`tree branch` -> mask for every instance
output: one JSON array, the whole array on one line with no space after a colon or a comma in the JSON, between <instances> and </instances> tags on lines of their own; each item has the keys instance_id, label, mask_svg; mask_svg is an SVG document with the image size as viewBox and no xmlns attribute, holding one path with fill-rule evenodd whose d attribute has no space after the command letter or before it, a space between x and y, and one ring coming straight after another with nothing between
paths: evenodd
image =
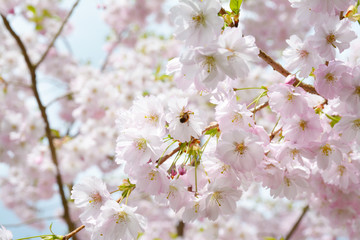
<instances>
[{"instance_id":1,"label":"tree branch","mask_svg":"<svg viewBox=\"0 0 360 240\"><path fill-rule=\"evenodd\" d=\"M70 17L80 1L81 0L77 0L74 4L66 17L62 23L58 31L55 35L45 51L39 60L34 66L35 69L37 69L40 64L44 61L48 53L53 46L55 42L61 33L64 27L68 21Z\"/></svg>"},{"instance_id":2,"label":"tree branch","mask_svg":"<svg viewBox=\"0 0 360 240\"><path fill-rule=\"evenodd\" d=\"M282 65L276 62L269 56L264 52L261 49L258 55L261 58L267 63L276 71L285 77L286 77L291 74L291 73L284 68L283 69ZM295 84L294 82L293 86L298 86L302 88L307 92L313 94L319 95L313 86L303 83L298 79L296 77Z\"/></svg>"},{"instance_id":3,"label":"tree branch","mask_svg":"<svg viewBox=\"0 0 360 240\"><path fill-rule=\"evenodd\" d=\"M14 31L5 16L1 15L3 21L6 28L15 40L20 49L25 61L31 77L31 84L32 82L31 88L35 97L37 103L43 120L45 124L45 131L47 139L48 139L52 162L54 163L56 170L56 181L58 186L62 204L64 212L64 219L68 225L69 231L75 228L75 224L72 221L70 216L68 204L63 187L63 182L61 176L55 147L47 114L46 109L42 103L40 98L38 88L37 90L36 67L32 63L28 54L25 46L20 38Z\"/></svg>"},{"instance_id":4,"label":"tree branch","mask_svg":"<svg viewBox=\"0 0 360 240\"><path fill-rule=\"evenodd\" d=\"M295 224L293 226L289 233L286 235L285 240L289 240L296 230L300 224L301 221L309 209L309 206L308 205L304 207L302 213L299 217Z\"/></svg>"}]
</instances>

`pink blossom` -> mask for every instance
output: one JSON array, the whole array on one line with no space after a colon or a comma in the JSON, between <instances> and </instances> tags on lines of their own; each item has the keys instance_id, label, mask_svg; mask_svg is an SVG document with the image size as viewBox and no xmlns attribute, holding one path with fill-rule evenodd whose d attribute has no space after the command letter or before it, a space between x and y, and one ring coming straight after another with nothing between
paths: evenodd
<instances>
[{"instance_id":1,"label":"pink blossom","mask_svg":"<svg viewBox=\"0 0 360 240\"><path fill-rule=\"evenodd\" d=\"M216 153L220 160L229 165L235 169L239 171L249 171L253 169L262 161L264 152L260 144L259 144L253 139L251 135L242 130L238 129L236 130L228 131L222 133L219 143L216 149Z\"/></svg>"},{"instance_id":2,"label":"pink blossom","mask_svg":"<svg viewBox=\"0 0 360 240\"><path fill-rule=\"evenodd\" d=\"M136 187L140 190L150 194L154 195L162 193L166 193L169 187L169 180L166 173L161 167L157 168L149 164L146 164L138 168L133 174L136 180Z\"/></svg>"},{"instance_id":3,"label":"pink blossom","mask_svg":"<svg viewBox=\"0 0 360 240\"><path fill-rule=\"evenodd\" d=\"M169 124L169 133L173 138L182 142L187 142L191 140L191 137L198 138L201 134L203 123L200 119L197 111L188 104L188 99L184 98L180 99L181 98L173 98L169 103L169 112L166 117Z\"/></svg>"},{"instance_id":4,"label":"pink blossom","mask_svg":"<svg viewBox=\"0 0 360 240\"><path fill-rule=\"evenodd\" d=\"M308 175L305 171L299 168L288 168L283 171L281 175L282 175L282 180L279 186L275 187L276 188L271 188L270 193L272 196L277 197L285 197L291 200L291 199L295 199L299 194L303 192L307 189L308 185L307 181Z\"/></svg>"},{"instance_id":5,"label":"pink blossom","mask_svg":"<svg viewBox=\"0 0 360 240\"><path fill-rule=\"evenodd\" d=\"M234 212L236 207L236 201L240 199L241 193L240 191L231 187L231 182L226 178L222 178L216 180L208 186L208 194L206 198L206 216L211 220L216 220L219 215L228 215Z\"/></svg>"},{"instance_id":6,"label":"pink blossom","mask_svg":"<svg viewBox=\"0 0 360 240\"><path fill-rule=\"evenodd\" d=\"M335 48L338 48L340 53L341 53L346 49L350 47L350 42L356 38L356 34L350 30L350 21L344 19L339 22L338 17L327 17L322 22L315 25L315 34L312 39L312 43L314 47L322 57L328 60L333 60L335 57L336 51L335 53Z\"/></svg>"},{"instance_id":7,"label":"pink blossom","mask_svg":"<svg viewBox=\"0 0 360 240\"><path fill-rule=\"evenodd\" d=\"M300 115L306 112L310 109L305 98L305 92L303 89L290 86L286 84L276 84L268 88L269 104L272 110L280 114L282 118L287 118L292 117L295 115Z\"/></svg>"},{"instance_id":8,"label":"pink blossom","mask_svg":"<svg viewBox=\"0 0 360 240\"><path fill-rule=\"evenodd\" d=\"M342 89L340 93L339 92L340 98L340 100L347 104L345 104L345 107L349 113L353 113L355 114L359 112L360 110L360 66L356 66L352 71L351 74L344 74L342 80Z\"/></svg>"},{"instance_id":9,"label":"pink blossom","mask_svg":"<svg viewBox=\"0 0 360 240\"><path fill-rule=\"evenodd\" d=\"M135 213L136 209L125 205L119 205L115 200L109 200L101 208L101 214L99 217L99 221L93 230L91 236L91 240L99 240L97 239L112 240L116 239L129 240L136 239L138 236L138 234L144 231L145 223L144 217L140 215Z\"/></svg>"},{"instance_id":10,"label":"pink blossom","mask_svg":"<svg viewBox=\"0 0 360 240\"><path fill-rule=\"evenodd\" d=\"M85 178L79 183L74 185L73 189L71 192L71 198L73 199L76 206L83 209L83 213L79 216L85 224L89 223L96 219L100 214L100 209L105 203L107 201L111 199L110 194L107 189L106 185L99 179L95 177L88 177L90 178Z\"/></svg>"},{"instance_id":11,"label":"pink blossom","mask_svg":"<svg viewBox=\"0 0 360 240\"><path fill-rule=\"evenodd\" d=\"M286 62L286 67L289 71L293 71L300 68L300 77L308 77L311 72L312 72L312 68L317 66L322 61L319 57L315 52L311 45L308 41L303 41L296 35L292 35L286 42L288 43L289 47L285 49L283 53L285 62Z\"/></svg>"},{"instance_id":12,"label":"pink blossom","mask_svg":"<svg viewBox=\"0 0 360 240\"><path fill-rule=\"evenodd\" d=\"M222 62L222 67L224 71L230 78L234 80L238 78L243 78L247 76L249 72L248 62L257 59L258 50L255 44L255 38L252 36L247 36L243 37L242 31L238 28L225 28L225 29L219 38L220 53L226 56L226 61Z\"/></svg>"},{"instance_id":13,"label":"pink blossom","mask_svg":"<svg viewBox=\"0 0 360 240\"><path fill-rule=\"evenodd\" d=\"M335 125L334 130L336 132L340 134L342 139L345 141L343 142L348 142L350 143L355 140L359 143L360 143L360 114L353 116L342 116L341 120Z\"/></svg>"},{"instance_id":14,"label":"pink blossom","mask_svg":"<svg viewBox=\"0 0 360 240\"><path fill-rule=\"evenodd\" d=\"M318 115L312 112L309 112L299 116L295 115L293 118L283 119L282 122L284 123L283 128L283 134L285 139L289 140L293 143L295 143L300 145L305 146L309 145L312 141L316 141L320 136L323 130L320 123L320 119Z\"/></svg>"},{"instance_id":15,"label":"pink blossom","mask_svg":"<svg viewBox=\"0 0 360 240\"><path fill-rule=\"evenodd\" d=\"M352 162L348 162L344 159L342 161L332 165L331 167L326 169L322 174L324 181L330 184L333 184L340 187L341 189L346 190L347 190L350 185L351 187L351 184L358 184L359 182L359 172L357 167Z\"/></svg>"},{"instance_id":16,"label":"pink blossom","mask_svg":"<svg viewBox=\"0 0 360 240\"><path fill-rule=\"evenodd\" d=\"M314 85L317 92L322 96L327 99L332 99L336 97L341 93L342 89L342 74L346 72L349 69L339 61L330 61L328 65L323 64L318 67L314 73L316 77Z\"/></svg>"}]
</instances>

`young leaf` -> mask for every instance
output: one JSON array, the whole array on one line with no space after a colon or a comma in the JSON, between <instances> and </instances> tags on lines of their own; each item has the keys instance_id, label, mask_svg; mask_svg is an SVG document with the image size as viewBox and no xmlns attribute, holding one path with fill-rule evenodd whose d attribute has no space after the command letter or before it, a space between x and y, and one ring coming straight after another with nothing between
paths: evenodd
<instances>
[{"instance_id":1,"label":"young leaf","mask_svg":"<svg viewBox=\"0 0 360 240\"><path fill-rule=\"evenodd\" d=\"M230 0L230 8L234 13L239 14L241 3L242 5L242 0Z\"/></svg>"}]
</instances>

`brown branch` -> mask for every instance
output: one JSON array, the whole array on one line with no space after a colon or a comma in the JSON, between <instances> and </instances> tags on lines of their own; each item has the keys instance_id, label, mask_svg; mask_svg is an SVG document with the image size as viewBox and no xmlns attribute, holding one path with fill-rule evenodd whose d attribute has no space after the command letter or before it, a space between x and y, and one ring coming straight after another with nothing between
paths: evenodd
<instances>
[{"instance_id":1,"label":"brown branch","mask_svg":"<svg viewBox=\"0 0 360 240\"><path fill-rule=\"evenodd\" d=\"M267 102L264 103L258 106L251 109L250 111L255 114L256 112L268 106L269 104L268 100Z\"/></svg>"},{"instance_id":2,"label":"brown branch","mask_svg":"<svg viewBox=\"0 0 360 240\"><path fill-rule=\"evenodd\" d=\"M34 66L35 69L39 68L38 67L45 59L50 50L53 46L55 42L61 33L64 27L68 21L70 17L79 3L80 1L81 0L77 0L72 7L68 14L65 18L60 27L58 31L55 35L45 51L41 57L38 61Z\"/></svg>"},{"instance_id":3,"label":"brown branch","mask_svg":"<svg viewBox=\"0 0 360 240\"><path fill-rule=\"evenodd\" d=\"M185 224L183 221L179 221L176 227L177 235L178 237L182 237L184 236L184 232Z\"/></svg>"},{"instance_id":4,"label":"brown branch","mask_svg":"<svg viewBox=\"0 0 360 240\"><path fill-rule=\"evenodd\" d=\"M273 70L277 71L278 72L285 77L286 77L291 74L291 73L284 68L283 67L282 65L276 62L269 56L264 52L261 49L258 55L261 58L273 68ZM314 87L308 84L303 83L298 79L296 78L294 83L293 86L298 86L302 88L307 92L313 94L319 95L320 96L317 92Z\"/></svg>"},{"instance_id":5,"label":"brown branch","mask_svg":"<svg viewBox=\"0 0 360 240\"><path fill-rule=\"evenodd\" d=\"M64 212L64 219L68 226L69 230L75 229L75 225L72 221L70 215L68 204L63 187L63 183L60 171L55 147L47 114L46 109L42 103L40 98L38 88L37 90L36 67L32 63L30 59L25 46L20 38L14 31L5 16L1 15L3 21L6 28L15 40L20 48L28 69L30 73L32 85L31 87L37 103L43 120L45 124L45 132L49 143L49 147L51 155L51 158L55 166L56 170L56 181L58 186L62 204Z\"/></svg>"},{"instance_id":6,"label":"brown branch","mask_svg":"<svg viewBox=\"0 0 360 240\"><path fill-rule=\"evenodd\" d=\"M299 217L295 224L293 226L289 233L286 235L285 240L289 240L296 230L300 224L301 221L309 209L309 206L308 205L304 207L302 213Z\"/></svg>"},{"instance_id":7,"label":"brown branch","mask_svg":"<svg viewBox=\"0 0 360 240\"><path fill-rule=\"evenodd\" d=\"M71 238L72 237L76 238L75 237L75 234L79 232L86 227L83 225L81 225L81 226L77 228L73 231L64 236L63 236L62 240L67 240Z\"/></svg>"},{"instance_id":8,"label":"brown branch","mask_svg":"<svg viewBox=\"0 0 360 240\"><path fill-rule=\"evenodd\" d=\"M182 148L179 146L176 148L170 153L162 157L160 157L156 162L159 164L156 166L159 166L172 156L180 150Z\"/></svg>"}]
</instances>

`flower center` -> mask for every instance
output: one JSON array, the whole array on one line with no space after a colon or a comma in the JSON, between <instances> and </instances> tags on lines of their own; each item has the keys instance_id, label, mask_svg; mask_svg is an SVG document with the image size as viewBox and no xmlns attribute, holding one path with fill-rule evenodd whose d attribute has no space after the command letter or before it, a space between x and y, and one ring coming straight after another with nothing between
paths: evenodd
<instances>
[{"instance_id":1,"label":"flower center","mask_svg":"<svg viewBox=\"0 0 360 240\"><path fill-rule=\"evenodd\" d=\"M298 50L298 52L301 58L306 58L309 54L310 53L305 50Z\"/></svg>"},{"instance_id":2,"label":"flower center","mask_svg":"<svg viewBox=\"0 0 360 240\"><path fill-rule=\"evenodd\" d=\"M207 56L206 55L205 60L203 64L204 67L207 68L207 72L209 73L215 70L215 58L212 56Z\"/></svg>"},{"instance_id":3,"label":"flower center","mask_svg":"<svg viewBox=\"0 0 360 240\"><path fill-rule=\"evenodd\" d=\"M145 116L145 118L149 120L149 121L153 123L157 123L159 118L158 115L154 114L150 114L149 116Z\"/></svg>"},{"instance_id":4,"label":"flower center","mask_svg":"<svg viewBox=\"0 0 360 240\"><path fill-rule=\"evenodd\" d=\"M307 122L303 120L302 119L299 123L299 125L303 132L304 130L305 132L305 128L307 127Z\"/></svg>"},{"instance_id":5,"label":"flower center","mask_svg":"<svg viewBox=\"0 0 360 240\"><path fill-rule=\"evenodd\" d=\"M338 79L331 73L327 73L325 76L325 78L328 83L332 83L336 81Z\"/></svg>"},{"instance_id":6,"label":"flower center","mask_svg":"<svg viewBox=\"0 0 360 240\"><path fill-rule=\"evenodd\" d=\"M116 222L118 225L118 223L122 223L126 222L127 214L126 212L122 211L120 213L119 211Z\"/></svg>"},{"instance_id":7,"label":"flower center","mask_svg":"<svg viewBox=\"0 0 360 240\"><path fill-rule=\"evenodd\" d=\"M235 147L235 150L234 150L237 154L242 155L244 154L247 148L244 144L243 142L241 143L234 143Z\"/></svg>"},{"instance_id":8,"label":"flower center","mask_svg":"<svg viewBox=\"0 0 360 240\"><path fill-rule=\"evenodd\" d=\"M212 197L217 203L220 208L221 204L220 202L223 198L223 195L222 197L221 192L214 192L212 195Z\"/></svg>"},{"instance_id":9,"label":"flower center","mask_svg":"<svg viewBox=\"0 0 360 240\"><path fill-rule=\"evenodd\" d=\"M286 177L284 177L284 181L287 186L290 187L291 183L290 179Z\"/></svg>"},{"instance_id":10,"label":"flower center","mask_svg":"<svg viewBox=\"0 0 360 240\"><path fill-rule=\"evenodd\" d=\"M199 15L193 16L192 19L196 24L197 25L205 25L205 17L202 11L201 13L200 11Z\"/></svg>"},{"instance_id":11,"label":"flower center","mask_svg":"<svg viewBox=\"0 0 360 240\"><path fill-rule=\"evenodd\" d=\"M360 86L357 86L355 90L355 94L359 96L360 98Z\"/></svg>"},{"instance_id":12,"label":"flower center","mask_svg":"<svg viewBox=\"0 0 360 240\"><path fill-rule=\"evenodd\" d=\"M89 200L89 203L98 203L102 201L102 199L101 195L97 192L91 195L92 200Z\"/></svg>"},{"instance_id":13,"label":"flower center","mask_svg":"<svg viewBox=\"0 0 360 240\"><path fill-rule=\"evenodd\" d=\"M157 179L157 172L153 171L152 171L148 174L149 180L151 180L152 181Z\"/></svg>"},{"instance_id":14,"label":"flower center","mask_svg":"<svg viewBox=\"0 0 360 240\"><path fill-rule=\"evenodd\" d=\"M343 165L339 165L338 168L338 170L340 174L340 176L344 176L343 175L346 169Z\"/></svg>"},{"instance_id":15,"label":"flower center","mask_svg":"<svg viewBox=\"0 0 360 240\"><path fill-rule=\"evenodd\" d=\"M335 49L336 47L334 44L334 43L336 40L336 38L334 34L332 33L330 34L326 37L326 39L328 44L331 44Z\"/></svg>"},{"instance_id":16,"label":"flower center","mask_svg":"<svg viewBox=\"0 0 360 240\"><path fill-rule=\"evenodd\" d=\"M146 149L146 139L142 138L138 139L135 141L135 146L138 150L142 150L145 151Z\"/></svg>"},{"instance_id":17,"label":"flower center","mask_svg":"<svg viewBox=\"0 0 360 240\"><path fill-rule=\"evenodd\" d=\"M354 126L360 129L360 119L357 119L353 121Z\"/></svg>"},{"instance_id":18,"label":"flower center","mask_svg":"<svg viewBox=\"0 0 360 240\"><path fill-rule=\"evenodd\" d=\"M321 147L322 154L326 156L329 156L330 153L331 155L332 151L332 150L329 144L325 144L325 145Z\"/></svg>"}]
</instances>

